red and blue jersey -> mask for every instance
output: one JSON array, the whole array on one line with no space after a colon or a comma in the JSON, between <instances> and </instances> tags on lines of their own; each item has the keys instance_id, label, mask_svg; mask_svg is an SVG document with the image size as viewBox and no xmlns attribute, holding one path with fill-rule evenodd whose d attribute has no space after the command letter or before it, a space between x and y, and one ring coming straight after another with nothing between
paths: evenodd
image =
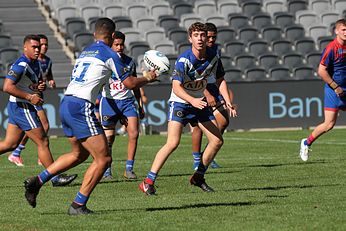
<instances>
[{"instance_id":1,"label":"red and blue jersey","mask_svg":"<svg viewBox=\"0 0 346 231\"><path fill-rule=\"evenodd\" d=\"M332 76L333 80L344 89L346 88L346 45L343 45L338 42L336 38L333 41L328 44L322 54L320 64L325 65L330 76Z\"/></svg>"}]
</instances>

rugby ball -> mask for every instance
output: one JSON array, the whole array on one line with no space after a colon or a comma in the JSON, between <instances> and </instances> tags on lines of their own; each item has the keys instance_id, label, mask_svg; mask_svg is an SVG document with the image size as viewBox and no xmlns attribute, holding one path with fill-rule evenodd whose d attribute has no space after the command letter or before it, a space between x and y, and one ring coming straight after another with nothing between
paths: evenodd
<instances>
[{"instance_id":1,"label":"rugby ball","mask_svg":"<svg viewBox=\"0 0 346 231\"><path fill-rule=\"evenodd\" d=\"M146 51L143 57L143 62L146 67L149 71L150 70L156 69L156 74L158 75L167 74L170 68L170 64L168 59L162 52L155 50L150 50Z\"/></svg>"}]
</instances>

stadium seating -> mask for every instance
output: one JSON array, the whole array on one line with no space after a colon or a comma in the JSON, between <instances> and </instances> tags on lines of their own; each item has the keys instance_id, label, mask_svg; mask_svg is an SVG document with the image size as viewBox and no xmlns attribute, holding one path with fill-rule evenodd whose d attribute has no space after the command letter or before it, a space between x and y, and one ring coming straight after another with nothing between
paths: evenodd
<instances>
[{"instance_id":1,"label":"stadium seating","mask_svg":"<svg viewBox=\"0 0 346 231\"><path fill-rule=\"evenodd\" d=\"M172 11L168 2L159 2L155 1L155 3L148 5L149 10L150 14L150 16L156 19L157 19L162 15L171 15L172 13Z\"/></svg>"},{"instance_id":2,"label":"stadium seating","mask_svg":"<svg viewBox=\"0 0 346 231\"><path fill-rule=\"evenodd\" d=\"M232 28L229 26L220 26L216 29L218 29L217 41L222 44L235 39L237 35L236 31Z\"/></svg>"},{"instance_id":3,"label":"stadium seating","mask_svg":"<svg viewBox=\"0 0 346 231\"><path fill-rule=\"evenodd\" d=\"M331 9L331 5L329 0L310 0L309 8L314 12L319 15L324 12L329 11Z\"/></svg>"},{"instance_id":4,"label":"stadium seating","mask_svg":"<svg viewBox=\"0 0 346 231\"><path fill-rule=\"evenodd\" d=\"M150 48L149 44L145 41L132 41L134 42L130 42L128 47L129 53L130 56L133 57L138 57L138 56L143 54L147 51L151 49Z\"/></svg>"},{"instance_id":5,"label":"stadium seating","mask_svg":"<svg viewBox=\"0 0 346 231\"><path fill-rule=\"evenodd\" d=\"M268 70L269 76L269 80L275 81L280 80L290 80L292 79L291 76L289 69L289 68L282 65L277 65L273 67L272 67Z\"/></svg>"},{"instance_id":6,"label":"stadium seating","mask_svg":"<svg viewBox=\"0 0 346 231\"><path fill-rule=\"evenodd\" d=\"M11 37L9 34L6 34L0 33L0 49L5 48L12 47L13 45Z\"/></svg>"},{"instance_id":7,"label":"stadium seating","mask_svg":"<svg viewBox=\"0 0 346 231\"><path fill-rule=\"evenodd\" d=\"M271 45L272 49L273 52L280 56L286 53L288 53L292 51L292 45L293 45L290 40L284 39L277 39L279 40L274 40Z\"/></svg>"},{"instance_id":8,"label":"stadium seating","mask_svg":"<svg viewBox=\"0 0 346 231\"><path fill-rule=\"evenodd\" d=\"M125 8L123 6L117 5L108 5L103 8L103 16L110 18L121 16L125 16L123 14L124 11L125 13Z\"/></svg>"},{"instance_id":9,"label":"stadium seating","mask_svg":"<svg viewBox=\"0 0 346 231\"><path fill-rule=\"evenodd\" d=\"M224 45L225 53L231 56L232 57L236 56L240 54L245 53L245 43L241 41L237 40L231 40L233 41L226 42Z\"/></svg>"},{"instance_id":10,"label":"stadium seating","mask_svg":"<svg viewBox=\"0 0 346 231\"><path fill-rule=\"evenodd\" d=\"M276 26L267 26L263 28L262 28L261 32L262 36L262 38L268 42L273 42L271 41L277 40L282 38L282 31L280 27Z\"/></svg>"},{"instance_id":11,"label":"stadium seating","mask_svg":"<svg viewBox=\"0 0 346 231\"><path fill-rule=\"evenodd\" d=\"M126 16L116 16L112 18L116 25L117 30L121 30L122 28L129 27L133 27L133 23L130 17Z\"/></svg>"},{"instance_id":12,"label":"stadium seating","mask_svg":"<svg viewBox=\"0 0 346 231\"><path fill-rule=\"evenodd\" d=\"M328 44L335 39L334 38L333 36L320 36L317 40L317 44L319 48L319 50L323 51Z\"/></svg>"},{"instance_id":13,"label":"stadium seating","mask_svg":"<svg viewBox=\"0 0 346 231\"><path fill-rule=\"evenodd\" d=\"M305 55L306 63L310 66L314 68L317 68L319 64L321 59L321 54L323 54L319 51L315 51L308 53Z\"/></svg>"},{"instance_id":14,"label":"stadium seating","mask_svg":"<svg viewBox=\"0 0 346 231\"><path fill-rule=\"evenodd\" d=\"M234 61L235 65L236 66L243 71L246 69L256 65L256 60L255 56L252 55L248 53L243 53L234 57Z\"/></svg>"},{"instance_id":15,"label":"stadium seating","mask_svg":"<svg viewBox=\"0 0 346 231\"><path fill-rule=\"evenodd\" d=\"M221 55L221 56L220 58L224 68L225 69L232 67L232 60L231 56L227 55Z\"/></svg>"},{"instance_id":16,"label":"stadium seating","mask_svg":"<svg viewBox=\"0 0 346 231\"><path fill-rule=\"evenodd\" d=\"M243 79L246 81L252 81L250 82L257 81L264 81L268 80L266 75L267 75L265 68L254 66L251 67L244 70L244 74L245 78Z\"/></svg>"},{"instance_id":17,"label":"stadium seating","mask_svg":"<svg viewBox=\"0 0 346 231\"><path fill-rule=\"evenodd\" d=\"M322 24L318 23L319 24L313 24L308 27L308 33L309 37L313 38L316 42L317 41L319 37L329 35L329 28L326 26Z\"/></svg>"},{"instance_id":18,"label":"stadium seating","mask_svg":"<svg viewBox=\"0 0 346 231\"><path fill-rule=\"evenodd\" d=\"M269 46L268 42L262 39L256 39L248 42L248 51L255 56L257 56L264 53L268 52L268 48Z\"/></svg>"},{"instance_id":19,"label":"stadium seating","mask_svg":"<svg viewBox=\"0 0 346 231\"><path fill-rule=\"evenodd\" d=\"M287 3L288 12L293 13L291 14L295 15L297 11L302 10L306 10L308 7L307 1L303 0L288 0Z\"/></svg>"},{"instance_id":20,"label":"stadium seating","mask_svg":"<svg viewBox=\"0 0 346 231\"><path fill-rule=\"evenodd\" d=\"M254 40L258 38L259 32L255 27L249 26L245 26L238 29L238 38L246 43L248 43L250 41Z\"/></svg>"},{"instance_id":21,"label":"stadium seating","mask_svg":"<svg viewBox=\"0 0 346 231\"><path fill-rule=\"evenodd\" d=\"M172 15L160 15L158 19L158 25L163 28L164 28L166 35L168 35L168 31L171 29L179 27L180 23L180 20L176 17Z\"/></svg>"},{"instance_id":22,"label":"stadium seating","mask_svg":"<svg viewBox=\"0 0 346 231\"><path fill-rule=\"evenodd\" d=\"M217 10L216 5L214 1L202 0L200 0L195 2L194 12L195 12L202 17L204 17L208 15L216 14L217 12Z\"/></svg>"},{"instance_id":23,"label":"stadium seating","mask_svg":"<svg viewBox=\"0 0 346 231\"><path fill-rule=\"evenodd\" d=\"M243 74L241 70L239 68L232 66L233 67L229 67L225 69L225 74L224 78L226 81L227 82L244 81L242 74L243 76Z\"/></svg>"},{"instance_id":24,"label":"stadium seating","mask_svg":"<svg viewBox=\"0 0 346 231\"><path fill-rule=\"evenodd\" d=\"M339 19L342 17L338 12L334 11L329 11L325 12L322 12L320 15L321 23L328 27L329 27Z\"/></svg>"},{"instance_id":25,"label":"stadium seating","mask_svg":"<svg viewBox=\"0 0 346 231\"><path fill-rule=\"evenodd\" d=\"M218 0L217 2L217 6L218 12L221 15L226 18L228 18L228 15L232 13L237 13L241 12L240 6L238 5L238 1L236 0Z\"/></svg>"},{"instance_id":26,"label":"stadium seating","mask_svg":"<svg viewBox=\"0 0 346 231\"><path fill-rule=\"evenodd\" d=\"M297 51L303 54L306 54L310 52L316 51L316 47L315 43L313 39L309 37L305 37L307 38L301 38L295 41L294 43L296 51Z\"/></svg>"},{"instance_id":27,"label":"stadium seating","mask_svg":"<svg viewBox=\"0 0 346 231\"><path fill-rule=\"evenodd\" d=\"M278 12L284 12L286 9L286 0L264 0L263 3L263 8L265 12L267 12L273 16Z\"/></svg>"},{"instance_id":28,"label":"stadium seating","mask_svg":"<svg viewBox=\"0 0 346 231\"><path fill-rule=\"evenodd\" d=\"M182 1L177 1L176 3L172 5L172 7L174 14L177 18L180 18L182 14L191 13L193 13L193 7L190 3Z\"/></svg>"},{"instance_id":29,"label":"stadium seating","mask_svg":"<svg viewBox=\"0 0 346 231\"><path fill-rule=\"evenodd\" d=\"M260 2L258 1L245 1L241 3L241 6L243 14L250 18L254 15L261 11L261 7L262 7Z\"/></svg>"},{"instance_id":30,"label":"stadium seating","mask_svg":"<svg viewBox=\"0 0 346 231\"><path fill-rule=\"evenodd\" d=\"M248 22L250 21L249 18L241 13L232 13L228 15L229 25L236 30L242 27L249 25Z\"/></svg>"},{"instance_id":31,"label":"stadium seating","mask_svg":"<svg viewBox=\"0 0 346 231\"><path fill-rule=\"evenodd\" d=\"M258 56L258 61L259 65L268 70L273 67L279 65L279 56L273 53L269 52L265 53L264 53Z\"/></svg>"},{"instance_id":32,"label":"stadium seating","mask_svg":"<svg viewBox=\"0 0 346 231\"><path fill-rule=\"evenodd\" d=\"M177 27L179 28L172 28L172 29L168 31L168 38L173 41L175 45L182 42L186 42L188 38L188 36L187 32L185 28Z\"/></svg>"},{"instance_id":33,"label":"stadium seating","mask_svg":"<svg viewBox=\"0 0 346 231\"><path fill-rule=\"evenodd\" d=\"M272 20L271 16L268 13L260 12L255 14L251 17L252 25L255 27L260 30L261 29L267 26L273 25L272 24Z\"/></svg>"},{"instance_id":34,"label":"stadium seating","mask_svg":"<svg viewBox=\"0 0 346 231\"><path fill-rule=\"evenodd\" d=\"M281 27L282 29L290 25L294 25L295 23L295 16L288 12L275 12L273 18L274 16L274 21L276 26L277 25Z\"/></svg>"},{"instance_id":35,"label":"stadium seating","mask_svg":"<svg viewBox=\"0 0 346 231\"><path fill-rule=\"evenodd\" d=\"M155 47L154 46L162 41L163 41L167 40L164 29L161 27L151 27L153 28L149 29L145 32L145 36L146 40L150 45L151 47Z\"/></svg>"},{"instance_id":36,"label":"stadium seating","mask_svg":"<svg viewBox=\"0 0 346 231\"><path fill-rule=\"evenodd\" d=\"M171 54L175 54L176 52L175 46L173 42L170 40L169 40L158 41L155 45L151 45L154 49L159 51L166 55Z\"/></svg>"},{"instance_id":37,"label":"stadium seating","mask_svg":"<svg viewBox=\"0 0 346 231\"><path fill-rule=\"evenodd\" d=\"M293 79L299 80L314 79L316 78L316 76L314 68L304 65L303 65L293 68Z\"/></svg>"},{"instance_id":38,"label":"stadium seating","mask_svg":"<svg viewBox=\"0 0 346 231\"><path fill-rule=\"evenodd\" d=\"M303 65L303 55L301 53L295 52L289 52L291 53L286 53L282 55L282 59L283 65L287 66L291 71L296 67L299 66Z\"/></svg>"},{"instance_id":39,"label":"stadium seating","mask_svg":"<svg viewBox=\"0 0 346 231\"><path fill-rule=\"evenodd\" d=\"M290 25L285 27L284 30L285 38L289 39L291 41L295 41L297 39L305 37L305 30L303 26L296 24L292 25Z\"/></svg>"}]
</instances>

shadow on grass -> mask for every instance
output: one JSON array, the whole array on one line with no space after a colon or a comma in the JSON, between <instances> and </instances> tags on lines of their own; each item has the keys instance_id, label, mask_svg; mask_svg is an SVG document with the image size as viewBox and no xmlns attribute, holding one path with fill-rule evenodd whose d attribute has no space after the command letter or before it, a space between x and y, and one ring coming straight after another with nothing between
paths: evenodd
<instances>
[{"instance_id":1,"label":"shadow on grass","mask_svg":"<svg viewBox=\"0 0 346 231\"><path fill-rule=\"evenodd\" d=\"M260 187L248 188L244 188L229 190L224 190L227 191L247 191L262 190L264 191L269 190L273 190L273 191L285 189L299 189L312 188L327 187L331 187L340 186L340 184L329 184L327 185L298 185L280 186L276 186Z\"/></svg>"},{"instance_id":2,"label":"shadow on grass","mask_svg":"<svg viewBox=\"0 0 346 231\"><path fill-rule=\"evenodd\" d=\"M178 210L181 210L195 208L205 208L212 207L229 206L233 206L237 207L242 206L253 206L267 203L271 203L270 202L264 201L262 202L239 202L221 203L202 203L185 205L173 207L169 207L151 208L146 208L145 211L153 212L156 211Z\"/></svg>"},{"instance_id":3,"label":"shadow on grass","mask_svg":"<svg viewBox=\"0 0 346 231\"><path fill-rule=\"evenodd\" d=\"M241 172L242 171L236 170L231 170L227 171L226 168L222 168L226 170L209 171L209 169L206 174L208 175L221 174L229 174ZM171 177L188 176L192 176L194 172L195 171L191 171L191 173L187 173L173 174L166 174L160 175L160 179L162 176L162 178L166 177L167 178Z\"/></svg>"},{"instance_id":4,"label":"shadow on grass","mask_svg":"<svg viewBox=\"0 0 346 231\"><path fill-rule=\"evenodd\" d=\"M297 163L299 162L280 164L265 164L251 165L247 165L243 167L252 167L267 168L278 167L287 166L291 166L308 165L323 164L327 163L331 163L330 161L322 160L315 160L317 161L301 162Z\"/></svg>"}]
</instances>

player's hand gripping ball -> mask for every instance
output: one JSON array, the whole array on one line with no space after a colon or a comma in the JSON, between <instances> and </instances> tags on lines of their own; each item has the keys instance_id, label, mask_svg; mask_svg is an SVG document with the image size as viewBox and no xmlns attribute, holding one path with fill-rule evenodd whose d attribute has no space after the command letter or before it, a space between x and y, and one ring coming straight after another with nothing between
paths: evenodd
<instances>
[{"instance_id":1,"label":"player's hand gripping ball","mask_svg":"<svg viewBox=\"0 0 346 231\"><path fill-rule=\"evenodd\" d=\"M162 74L167 74L170 69L170 64L168 59L162 52L155 50L148 50L150 51L146 51L143 58L144 64L148 70L152 70L155 69L156 71L157 76L164 75Z\"/></svg>"}]
</instances>

